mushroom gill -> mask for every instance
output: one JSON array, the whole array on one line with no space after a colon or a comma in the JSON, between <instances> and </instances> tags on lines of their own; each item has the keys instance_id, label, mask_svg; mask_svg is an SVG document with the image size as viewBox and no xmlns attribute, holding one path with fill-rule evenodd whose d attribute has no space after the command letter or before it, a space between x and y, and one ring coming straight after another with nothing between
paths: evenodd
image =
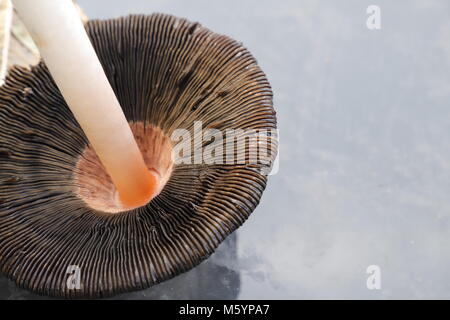
<instances>
[{"instance_id":1,"label":"mushroom gill","mask_svg":"<svg viewBox=\"0 0 450 320\"><path fill-rule=\"evenodd\" d=\"M189 270L211 255L219 244L246 220L258 204L266 184L267 177L263 172L275 157L277 146L276 139L270 140L266 162L222 164L174 163L170 156L174 143L170 138L175 130L182 128L192 132L196 121L201 121L203 127L224 131L231 128L246 130L272 130L276 128L275 112L272 105L272 91L265 76L250 53L238 42L184 19L162 14L134 16L104 21L88 21L86 28L100 60L134 133L149 168L156 171L163 178L160 193L145 206L126 211L114 202L114 188L92 151L86 138L63 99L44 63L28 69L17 67L10 70L4 86L0 88L0 270L18 285L39 294L70 298L83 297L103 297L148 287ZM68 266L78 266L81 273L80 288L67 287ZM193 143L193 150L204 147L205 143Z\"/></svg>"}]
</instances>

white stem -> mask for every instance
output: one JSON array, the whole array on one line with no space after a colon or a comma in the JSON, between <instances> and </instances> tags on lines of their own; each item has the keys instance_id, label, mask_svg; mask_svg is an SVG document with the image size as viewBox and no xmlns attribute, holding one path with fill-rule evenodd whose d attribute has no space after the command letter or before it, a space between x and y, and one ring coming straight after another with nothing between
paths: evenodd
<instances>
[{"instance_id":1,"label":"white stem","mask_svg":"<svg viewBox=\"0 0 450 320\"><path fill-rule=\"evenodd\" d=\"M136 205L134 197L149 197L149 173L146 167L141 154L128 123L104 72L85 30L77 10L71 0L13 0L14 7L30 33L40 51L41 55L67 103L112 179L124 204Z\"/></svg>"},{"instance_id":2,"label":"white stem","mask_svg":"<svg viewBox=\"0 0 450 320\"><path fill-rule=\"evenodd\" d=\"M3 35L2 43L0 72L0 85L3 85L5 77L7 72L8 66L8 62L10 46L11 32L13 16L12 4L11 4L10 0L0 0L0 9L3 16L1 20L2 20L3 24L1 27Z\"/></svg>"}]
</instances>

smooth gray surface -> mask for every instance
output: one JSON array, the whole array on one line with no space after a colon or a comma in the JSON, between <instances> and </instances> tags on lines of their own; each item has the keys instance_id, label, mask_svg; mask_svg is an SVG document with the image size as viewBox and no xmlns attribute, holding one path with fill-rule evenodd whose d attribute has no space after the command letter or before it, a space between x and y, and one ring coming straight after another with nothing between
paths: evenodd
<instances>
[{"instance_id":1,"label":"smooth gray surface","mask_svg":"<svg viewBox=\"0 0 450 320\"><path fill-rule=\"evenodd\" d=\"M226 1L168 0L79 0L90 18L116 17L130 13L164 12L201 22L204 26L243 42L255 56L273 86L281 139L279 173L271 177L261 204L249 220L238 232L237 259L216 259L215 263L235 272L240 278L233 291L240 299L276 298L450 298L450 200L450 71L450 2L443 0L404 1L358 0L351 1L253 0ZM383 289L371 291L366 288L366 267L373 264L381 266ZM375 32L366 28L366 9L371 3L381 7L382 29ZM156 297L148 294L158 289L164 299L164 290L175 290L169 285L129 296L135 298ZM230 286L229 277L218 274L211 283L222 282ZM230 297L225 285L217 297ZM236 248L227 246L224 251Z\"/></svg>"}]
</instances>

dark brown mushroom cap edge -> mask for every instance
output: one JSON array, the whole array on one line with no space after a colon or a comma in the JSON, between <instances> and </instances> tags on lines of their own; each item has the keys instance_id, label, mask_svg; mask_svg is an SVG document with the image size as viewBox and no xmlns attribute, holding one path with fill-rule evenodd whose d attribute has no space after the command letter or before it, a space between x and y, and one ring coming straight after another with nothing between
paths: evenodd
<instances>
[{"instance_id":1,"label":"dark brown mushroom cap edge","mask_svg":"<svg viewBox=\"0 0 450 320\"><path fill-rule=\"evenodd\" d=\"M244 223L258 204L268 178L261 172L267 164L220 165L188 164L175 165L169 180L160 194L144 207L116 214L105 214L91 208L75 193L74 168L88 141L64 101L43 62L29 70L19 67L12 68L0 93L0 271L21 287L42 295L70 298L98 298L146 288L193 268L209 256L226 237ZM252 55L239 43L226 36L219 35L196 23L164 14L131 16L112 20L87 22L86 28L110 82L129 121L144 121L162 129L169 137L176 128L192 129L194 121L203 121L203 128L276 129L276 120L270 85ZM67 288L68 265L78 265L81 271L81 288L77 290ZM269 157L274 160L277 144L272 144Z\"/></svg>"}]
</instances>

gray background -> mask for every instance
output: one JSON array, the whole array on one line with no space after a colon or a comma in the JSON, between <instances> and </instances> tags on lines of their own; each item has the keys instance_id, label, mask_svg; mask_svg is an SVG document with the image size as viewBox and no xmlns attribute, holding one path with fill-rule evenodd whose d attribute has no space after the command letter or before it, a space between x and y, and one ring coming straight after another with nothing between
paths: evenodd
<instances>
[{"instance_id":1,"label":"gray background","mask_svg":"<svg viewBox=\"0 0 450 320\"><path fill-rule=\"evenodd\" d=\"M241 0L237 1L185 0L78 0L90 18L108 18L134 13L164 12L194 20L213 30L241 41L253 53L272 84L280 131L280 170L271 177L260 206L237 233L237 245L227 240L218 254L191 272L143 292L121 296L125 298L176 298L180 297L261 299L344 298L390 299L397 298L450 298L450 200L450 111L450 2L445 0L369 1ZM191 278L197 272L197 278L203 279L202 270L211 266L225 269L209 279L196 295L187 294L181 288L196 287ZM370 31L366 26L366 9L372 3L381 7L382 30ZM381 268L382 290L368 290L366 268L375 264ZM23 294L8 283L10 298L19 298Z\"/></svg>"}]
</instances>

